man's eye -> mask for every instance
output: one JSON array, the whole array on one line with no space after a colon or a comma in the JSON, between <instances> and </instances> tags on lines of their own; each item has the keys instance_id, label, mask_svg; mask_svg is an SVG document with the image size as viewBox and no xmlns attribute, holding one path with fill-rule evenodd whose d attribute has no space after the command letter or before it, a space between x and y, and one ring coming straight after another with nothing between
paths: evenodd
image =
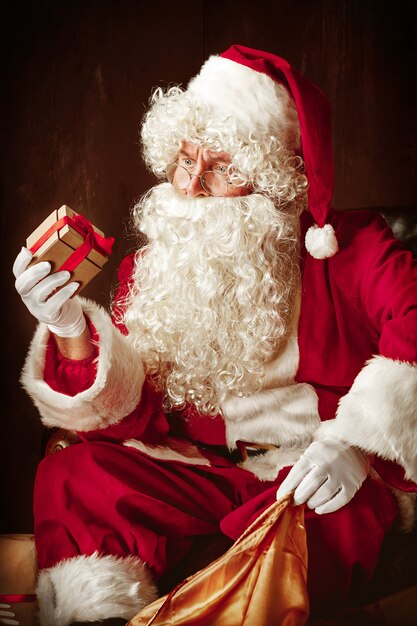
<instances>
[{"instance_id":1,"label":"man's eye","mask_svg":"<svg viewBox=\"0 0 417 626\"><path fill-rule=\"evenodd\" d=\"M228 166L224 165L220 165L216 167L216 171L217 171L222 174L227 174L228 172Z\"/></svg>"},{"instance_id":2,"label":"man's eye","mask_svg":"<svg viewBox=\"0 0 417 626\"><path fill-rule=\"evenodd\" d=\"M183 158L181 164L184 166L188 168L193 167L194 162L193 161L192 159L188 158Z\"/></svg>"}]
</instances>

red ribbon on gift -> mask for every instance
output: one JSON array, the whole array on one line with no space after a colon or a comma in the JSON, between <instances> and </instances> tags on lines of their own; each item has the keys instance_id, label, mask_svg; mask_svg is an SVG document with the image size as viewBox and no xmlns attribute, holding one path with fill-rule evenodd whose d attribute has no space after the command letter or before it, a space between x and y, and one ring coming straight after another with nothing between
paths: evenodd
<instances>
[{"instance_id":1,"label":"red ribbon on gift","mask_svg":"<svg viewBox=\"0 0 417 626\"><path fill-rule=\"evenodd\" d=\"M113 244L115 240L114 237L104 237L94 230L93 225L82 215L77 214L72 218L65 216L56 221L40 238L29 250L34 255L40 248L53 234L61 229L64 225L68 225L82 235L84 239L83 244L72 253L57 271L66 270L71 272L86 258L93 248L95 250L104 256L110 256Z\"/></svg>"}]
</instances>

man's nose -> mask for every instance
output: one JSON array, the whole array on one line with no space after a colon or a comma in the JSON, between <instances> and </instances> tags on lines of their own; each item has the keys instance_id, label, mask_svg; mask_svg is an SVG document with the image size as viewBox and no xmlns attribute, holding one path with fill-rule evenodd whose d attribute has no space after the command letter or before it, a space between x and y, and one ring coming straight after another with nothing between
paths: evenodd
<instances>
[{"instance_id":1,"label":"man's nose","mask_svg":"<svg viewBox=\"0 0 417 626\"><path fill-rule=\"evenodd\" d=\"M189 184L186 189L186 194L192 198L200 196L207 196L209 195L202 185L200 178L200 174L192 174Z\"/></svg>"},{"instance_id":2,"label":"man's nose","mask_svg":"<svg viewBox=\"0 0 417 626\"><path fill-rule=\"evenodd\" d=\"M199 196L207 196L209 195L202 185L200 177L207 169L207 164L201 151L198 156L197 163L190 180L189 184L186 189L186 194L193 198Z\"/></svg>"}]
</instances>

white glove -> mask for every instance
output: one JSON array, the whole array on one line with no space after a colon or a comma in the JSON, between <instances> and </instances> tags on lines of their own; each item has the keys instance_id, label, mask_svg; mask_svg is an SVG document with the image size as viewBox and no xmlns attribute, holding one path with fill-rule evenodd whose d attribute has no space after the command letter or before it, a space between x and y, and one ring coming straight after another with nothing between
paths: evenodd
<instances>
[{"instance_id":1,"label":"white glove","mask_svg":"<svg viewBox=\"0 0 417 626\"><path fill-rule=\"evenodd\" d=\"M72 282L56 292L55 291L69 280L71 276L70 271L61 271L51 274L51 264L47 262L40 262L27 269L33 255L26 248L22 248L13 265L13 272L16 278L15 286L24 303L32 315L40 322L46 323L50 331L60 337L77 337L81 335L86 327L86 323L80 301L76 298L70 299L80 285L76 282Z\"/></svg>"},{"instance_id":2,"label":"white glove","mask_svg":"<svg viewBox=\"0 0 417 626\"><path fill-rule=\"evenodd\" d=\"M279 499L295 488L293 499L295 504L307 503L308 507L319 514L334 512L349 502L360 487L367 476L370 466L370 462L367 456L358 449L338 440L329 438L322 441L314 441L292 468L275 495Z\"/></svg>"}]
</instances>

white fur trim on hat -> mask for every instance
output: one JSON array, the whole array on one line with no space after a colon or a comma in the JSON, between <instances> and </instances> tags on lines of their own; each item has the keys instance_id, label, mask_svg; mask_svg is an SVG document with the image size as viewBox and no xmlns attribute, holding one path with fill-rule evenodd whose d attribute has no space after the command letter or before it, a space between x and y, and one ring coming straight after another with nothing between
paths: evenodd
<instances>
[{"instance_id":1,"label":"white fur trim on hat","mask_svg":"<svg viewBox=\"0 0 417 626\"><path fill-rule=\"evenodd\" d=\"M338 244L334 229L329 223L320 228L317 224L310 227L307 231L305 238L305 244L307 250L313 258L320 259L330 258L338 252Z\"/></svg>"},{"instance_id":2,"label":"white fur trim on hat","mask_svg":"<svg viewBox=\"0 0 417 626\"><path fill-rule=\"evenodd\" d=\"M90 556L79 556L60 562L55 566L41 571L38 579L37 592L40 626L67 626L74 622L95 621L112 617L131 619L138 612L157 598L156 588L144 563L136 557L121 558L109 555L101 556L96 552Z\"/></svg>"},{"instance_id":3,"label":"white fur trim on hat","mask_svg":"<svg viewBox=\"0 0 417 626\"><path fill-rule=\"evenodd\" d=\"M288 150L295 151L300 150L300 131L297 110L294 102L285 87L268 76L229 59L217 56L211 56L205 63L197 76L190 81L187 91L212 109L217 117L226 118L230 116L236 121L238 131L248 138L253 133L270 134L280 139Z\"/></svg>"},{"instance_id":4,"label":"white fur trim on hat","mask_svg":"<svg viewBox=\"0 0 417 626\"><path fill-rule=\"evenodd\" d=\"M74 396L67 395L54 390L44 381L44 371L46 348L50 334L45 323L39 325L31 344L22 373L21 380L24 387L33 400L41 415L43 424L49 427L57 426L66 429L82 431L94 430L119 421L134 410L140 399L142 387L145 377L143 366L140 356L130 341L113 325L107 312L92 301L80 298L84 312L97 330L99 337L99 354L97 364L97 374L92 386Z\"/></svg>"}]
</instances>

